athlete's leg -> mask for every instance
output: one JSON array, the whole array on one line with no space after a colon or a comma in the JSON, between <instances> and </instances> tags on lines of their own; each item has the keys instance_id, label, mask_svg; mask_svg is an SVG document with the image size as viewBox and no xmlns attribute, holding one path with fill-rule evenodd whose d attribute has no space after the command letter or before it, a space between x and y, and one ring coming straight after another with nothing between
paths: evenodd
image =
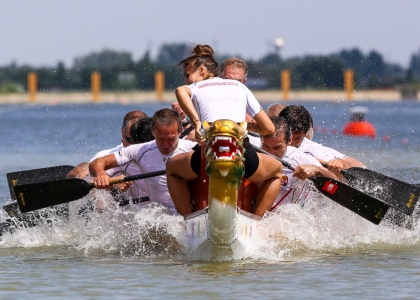
<instances>
[{"instance_id":1,"label":"athlete's leg","mask_svg":"<svg viewBox=\"0 0 420 300\"><path fill-rule=\"evenodd\" d=\"M193 152L190 152L177 155L173 157L167 162L166 167L167 183L168 189L176 209L179 214L184 215L188 214L192 212L190 201L190 194L188 186L188 180L192 179L197 178L197 176L192 169L190 163Z\"/></svg>"},{"instance_id":2,"label":"athlete's leg","mask_svg":"<svg viewBox=\"0 0 420 300\"><path fill-rule=\"evenodd\" d=\"M258 153L259 160L259 164L258 168L255 173L248 179L254 182L261 182L257 195L256 200L254 211L255 215L263 216L265 212L270 210L280 190L281 184L282 173L283 167L281 163L274 158L270 156L264 154Z\"/></svg>"}]
</instances>

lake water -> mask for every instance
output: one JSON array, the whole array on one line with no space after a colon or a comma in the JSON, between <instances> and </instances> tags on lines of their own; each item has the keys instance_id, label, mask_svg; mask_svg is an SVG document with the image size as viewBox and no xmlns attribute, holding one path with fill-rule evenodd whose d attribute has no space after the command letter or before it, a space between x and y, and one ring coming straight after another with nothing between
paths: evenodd
<instances>
[{"instance_id":1,"label":"lake water","mask_svg":"<svg viewBox=\"0 0 420 300\"><path fill-rule=\"evenodd\" d=\"M158 206L131 215L118 210L94 214L89 221L76 216L77 202L72 203L70 221L57 221L50 225L21 229L12 234L3 234L0 243L0 298L11 299L31 298L90 299L154 299L205 298L212 299L273 298L418 298L418 288L420 277L420 226L416 225L410 230L384 222L376 226L328 200L310 202L303 208L297 205L289 205L262 221L267 235L250 250L234 259L215 261L202 259L185 251L177 241L176 230L181 218L164 214ZM25 105L0 105L0 205L8 203L10 198L6 177L8 172L60 165L75 165L88 159L100 150L112 148L121 142L120 128L124 114L132 109L140 109L151 115L158 109L170 106L160 103L132 105L59 105L55 106ZM419 127L420 103L414 102L393 103L373 102L361 103L335 102L303 103L313 115L316 128L314 140L361 160L371 169L411 183L419 183L420 131ZM341 135L341 130L350 117L349 108L361 104L369 108L367 118L377 129L377 139L352 138ZM0 213L0 222L6 219L4 213Z\"/></svg>"}]
</instances>

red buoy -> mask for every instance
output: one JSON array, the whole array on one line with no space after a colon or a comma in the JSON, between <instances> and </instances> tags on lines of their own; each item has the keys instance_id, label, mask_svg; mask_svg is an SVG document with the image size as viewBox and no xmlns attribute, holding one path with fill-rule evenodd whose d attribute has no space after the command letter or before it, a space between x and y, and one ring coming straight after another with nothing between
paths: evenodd
<instances>
[{"instance_id":1,"label":"red buoy","mask_svg":"<svg viewBox=\"0 0 420 300\"><path fill-rule=\"evenodd\" d=\"M356 107L351 109L352 115L351 120L344 126L343 133L344 135L357 136L363 136L372 138L372 139L376 138L376 131L373 125L369 122L364 120L364 115L368 112L367 108L363 107Z\"/></svg>"}]
</instances>

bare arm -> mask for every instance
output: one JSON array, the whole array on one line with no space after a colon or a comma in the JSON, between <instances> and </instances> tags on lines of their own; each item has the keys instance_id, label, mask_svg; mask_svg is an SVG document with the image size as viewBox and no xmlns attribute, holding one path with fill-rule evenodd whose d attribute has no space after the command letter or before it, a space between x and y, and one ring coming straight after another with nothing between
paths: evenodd
<instances>
[{"instance_id":1,"label":"bare arm","mask_svg":"<svg viewBox=\"0 0 420 300\"><path fill-rule=\"evenodd\" d=\"M248 122L248 128L247 126L248 131L250 131L258 133L262 135L266 135L273 134L275 130L275 129L274 125L266 113L262 110L254 116L254 118L255 122L251 120L251 122Z\"/></svg>"},{"instance_id":2,"label":"bare arm","mask_svg":"<svg viewBox=\"0 0 420 300\"><path fill-rule=\"evenodd\" d=\"M178 102L181 108L191 121L191 125L195 127L195 138L199 145L204 145L205 139L201 134L200 130L202 125L200 120L191 100L191 90L186 86L180 86L175 90L175 94Z\"/></svg>"},{"instance_id":3,"label":"bare arm","mask_svg":"<svg viewBox=\"0 0 420 300\"><path fill-rule=\"evenodd\" d=\"M335 159L333 159L327 162L317 158L320 163L329 170L335 174L336 174L336 176L342 180L344 180L344 176L340 173L342 169L347 169L353 167L366 167L364 164L358 161L351 157L346 157L343 159L339 158Z\"/></svg>"},{"instance_id":4,"label":"bare arm","mask_svg":"<svg viewBox=\"0 0 420 300\"><path fill-rule=\"evenodd\" d=\"M73 178L77 178L81 179L89 175L89 163L87 162L83 162L78 165L67 174L66 177L68 179Z\"/></svg>"},{"instance_id":5,"label":"bare arm","mask_svg":"<svg viewBox=\"0 0 420 300\"><path fill-rule=\"evenodd\" d=\"M293 174L300 179L306 179L310 177L318 177L322 176L332 178L338 180L340 179L334 174L334 173L323 167L319 167L314 165L306 165L305 164L297 166Z\"/></svg>"},{"instance_id":6,"label":"bare arm","mask_svg":"<svg viewBox=\"0 0 420 300\"><path fill-rule=\"evenodd\" d=\"M351 157L347 156L342 160L344 161L343 163L345 170L346 168L357 167L366 168L366 165L365 165L361 162Z\"/></svg>"},{"instance_id":7,"label":"bare arm","mask_svg":"<svg viewBox=\"0 0 420 300\"><path fill-rule=\"evenodd\" d=\"M195 109L191 100L191 90L186 86L180 86L175 90L175 94L178 102L181 108L184 112L190 119L193 124L196 120L200 121L197 113Z\"/></svg>"},{"instance_id":8,"label":"bare arm","mask_svg":"<svg viewBox=\"0 0 420 300\"><path fill-rule=\"evenodd\" d=\"M187 119L186 118L186 114L185 113L180 106L178 102L173 102L172 101L171 106L172 109L177 111L181 120Z\"/></svg>"},{"instance_id":9,"label":"bare arm","mask_svg":"<svg viewBox=\"0 0 420 300\"><path fill-rule=\"evenodd\" d=\"M117 167L118 165L115 157L114 154L109 154L109 155L102 157L96 159L89 164L89 168L90 174L94 177L94 181L93 182L96 188L107 188L110 186L109 183L109 177L105 170L107 170L111 168Z\"/></svg>"}]
</instances>

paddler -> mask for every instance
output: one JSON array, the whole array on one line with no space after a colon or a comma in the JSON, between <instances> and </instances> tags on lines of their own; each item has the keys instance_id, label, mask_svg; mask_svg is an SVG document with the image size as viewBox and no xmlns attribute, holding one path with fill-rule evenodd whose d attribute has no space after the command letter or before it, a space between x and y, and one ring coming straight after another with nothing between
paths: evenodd
<instances>
[{"instance_id":1,"label":"paddler","mask_svg":"<svg viewBox=\"0 0 420 300\"><path fill-rule=\"evenodd\" d=\"M339 173L342 169L346 169L352 167L366 167L363 163L351 157L341 153L331 148L323 146L306 138L306 136L312 124L312 118L309 112L301 105L289 105L280 112L280 116L285 118L291 127L292 133L291 145L297 148L303 152L316 158L326 163L326 167L340 178L343 178Z\"/></svg>"},{"instance_id":2,"label":"paddler","mask_svg":"<svg viewBox=\"0 0 420 300\"><path fill-rule=\"evenodd\" d=\"M192 151L192 149L197 143L179 139L182 129L181 120L177 112L171 109L160 109L153 115L151 128L155 140L147 143L138 144L129 146L119 151L97 159L90 163L89 168L91 175L94 176L93 182L96 188L102 189L110 187L109 182L109 176L106 170L120 166L132 161L137 165L141 173L146 173L165 169L166 164L174 158L174 156ZM160 204L168 208L172 213L176 213L175 207L168 192L166 175L159 176L146 179L150 200Z\"/></svg>"},{"instance_id":3,"label":"paddler","mask_svg":"<svg viewBox=\"0 0 420 300\"><path fill-rule=\"evenodd\" d=\"M304 153L295 147L290 146L292 133L287 120L282 117L270 117L275 127L275 133L261 136L262 144L262 149L277 157L281 158L292 165L296 169L293 171L283 167L282 185L281 189L273 205L271 210L275 210L278 206L289 203L294 203L299 202L302 206L308 198L312 195L309 185L312 184L307 180L300 187L295 187L294 183L297 178L304 180L310 177L317 176L322 176L337 179L336 175L322 166L317 159Z\"/></svg>"},{"instance_id":4,"label":"paddler","mask_svg":"<svg viewBox=\"0 0 420 300\"><path fill-rule=\"evenodd\" d=\"M176 89L177 100L183 110L187 115L195 128L195 136L200 146L204 146L205 139L201 132L202 121L212 122L219 119L228 119L238 123L245 121L246 112L256 121L248 123L248 130L262 134L270 134L274 132L274 126L249 89L244 85L236 80L225 79L219 78L219 67L213 56L213 49L207 45L198 45L193 49L193 54L180 62L184 69L184 75L187 85L181 86ZM280 189L282 166L275 158L262 154L257 154L248 141L244 143L245 151L245 177L254 182L262 182L257 196L255 209L254 213L261 216L270 209ZM167 165L168 188L177 210L180 214L185 215L191 213L190 194L186 180L190 180L199 177L200 171L201 148L197 147L193 152L178 155L170 160Z\"/></svg>"}]
</instances>

